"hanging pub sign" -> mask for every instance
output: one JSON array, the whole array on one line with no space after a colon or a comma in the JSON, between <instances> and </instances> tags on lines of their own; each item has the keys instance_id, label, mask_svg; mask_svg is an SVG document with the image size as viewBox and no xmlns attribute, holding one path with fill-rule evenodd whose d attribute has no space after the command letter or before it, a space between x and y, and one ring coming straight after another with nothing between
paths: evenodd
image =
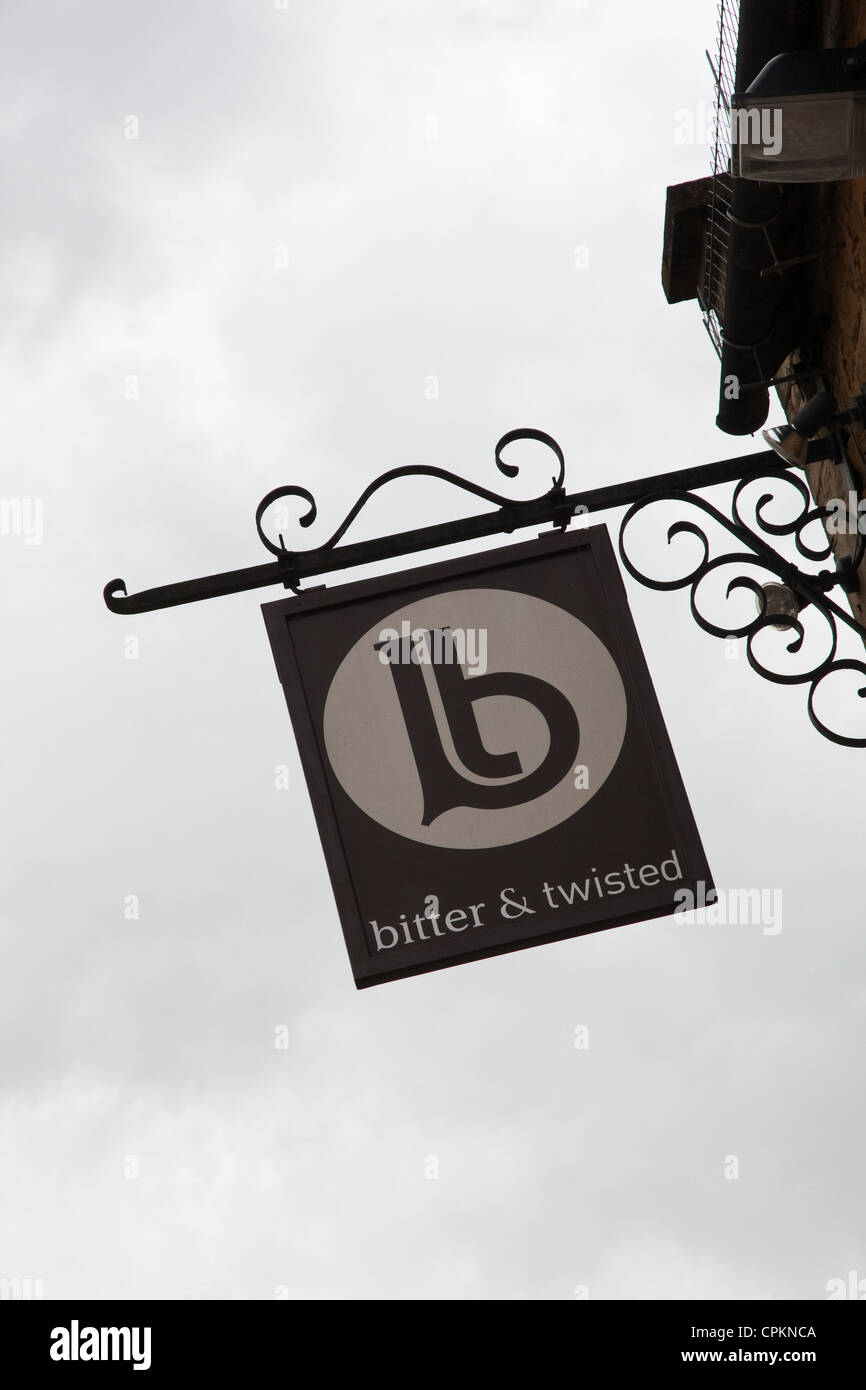
<instances>
[{"instance_id":1,"label":"hanging pub sign","mask_svg":"<svg viewBox=\"0 0 866 1390\"><path fill-rule=\"evenodd\" d=\"M641 649L607 531L600 526L261 605L297 740L356 984L361 987L673 913L680 889L710 893L710 873Z\"/></svg>"}]
</instances>

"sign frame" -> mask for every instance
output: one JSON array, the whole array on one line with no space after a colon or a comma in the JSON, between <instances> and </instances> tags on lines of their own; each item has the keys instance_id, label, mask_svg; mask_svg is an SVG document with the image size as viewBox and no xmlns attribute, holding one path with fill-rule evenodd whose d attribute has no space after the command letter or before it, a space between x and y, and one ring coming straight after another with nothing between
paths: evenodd
<instances>
[{"instance_id":1,"label":"sign frame","mask_svg":"<svg viewBox=\"0 0 866 1390\"><path fill-rule=\"evenodd\" d=\"M675 909L674 890L688 889L698 898L701 883L708 899L714 886L709 866L628 603L625 587L606 526L596 525L565 532L547 532L528 542L504 546L329 588L323 587L260 605L290 716L357 989L495 956L671 915ZM447 589L449 580L484 579L485 573L572 551L590 558L609 618L602 638L622 677L627 697L628 720L637 720L655 773L656 783L676 834L676 847L683 861L681 878L642 888L640 907L627 908L612 897L593 904L594 918L588 922L585 912L562 905L551 928L518 936L519 922L486 925L483 937L465 940L445 934L429 941L422 954L416 945L396 944L379 960L372 953L353 878L352 863L325 764L326 755L313 713L293 634L295 621L374 599L394 607L413 590ZM380 827L383 835L401 840L406 854L423 853L424 847Z\"/></svg>"}]
</instances>

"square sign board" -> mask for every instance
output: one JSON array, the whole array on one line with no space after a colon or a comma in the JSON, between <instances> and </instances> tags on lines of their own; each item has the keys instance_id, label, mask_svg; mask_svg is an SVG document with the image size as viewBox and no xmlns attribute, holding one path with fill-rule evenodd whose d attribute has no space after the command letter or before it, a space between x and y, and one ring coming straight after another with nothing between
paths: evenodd
<instances>
[{"instance_id":1,"label":"square sign board","mask_svg":"<svg viewBox=\"0 0 866 1390\"><path fill-rule=\"evenodd\" d=\"M672 913L680 890L712 889L708 866L635 630L607 530L599 526L266 604L263 613L296 735L356 984L360 987Z\"/></svg>"}]
</instances>

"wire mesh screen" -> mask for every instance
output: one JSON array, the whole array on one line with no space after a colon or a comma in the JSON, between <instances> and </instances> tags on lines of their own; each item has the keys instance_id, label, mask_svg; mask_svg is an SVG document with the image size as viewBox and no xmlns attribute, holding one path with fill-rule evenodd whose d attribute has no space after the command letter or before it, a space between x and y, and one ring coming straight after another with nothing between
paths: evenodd
<instances>
[{"instance_id":1,"label":"wire mesh screen","mask_svg":"<svg viewBox=\"0 0 866 1390\"><path fill-rule=\"evenodd\" d=\"M707 54L713 73L715 85L715 104L712 177L709 196L707 238L705 254L703 282L698 295L703 315L703 321L717 354L721 357L725 287L732 190L731 157L730 104L735 84L736 62L740 15L740 0L718 0L717 39L714 54Z\"/></svg>"}]
</instances>

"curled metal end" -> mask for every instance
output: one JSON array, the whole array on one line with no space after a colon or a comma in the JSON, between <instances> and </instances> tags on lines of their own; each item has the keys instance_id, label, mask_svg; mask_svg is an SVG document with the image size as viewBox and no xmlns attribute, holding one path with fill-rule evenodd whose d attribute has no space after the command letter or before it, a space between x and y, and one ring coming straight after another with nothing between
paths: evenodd
<instances>
[{"instance_id":1,"label":"curled metal end","mask_svg":"<svg viewBox=\"0 0 866 1390\"><path fill-rule=\"evenodd\" d=\"M300 525L305 528L312 525L317 515L317 507L313 495L305 488L295 485L288 485L271 490L260 502L256 510L255 520L258 536L265 547L273 554L280 556L286 553L286 547L282 542L282 535L280 535L281 544L277 544L268 538L263 530L262 523L265 512L278 500L288 497L299 497L308 503L308 510L299 519Z\"/></svg>"},{"instance_id":2,"label":"curled metal end","mask_svg":"<svg viewBox=\"0 0 866 1390\"><path fill-rule=\"evenodd\" d=\"M517 477L519 473L519 467L505 462L501 456L503 450L511 443L521 440L533 440L542 443L554 453L560 465L558 476L553 478L553 492L563 488L565 475L565 461L562 449L552 436L538 429L526 427L512 430L503 435L495 446L495 459L497 468L505 475L512 478Z\"/></svg>"},{"instance_id":3,"label":"curled metal end","mask_svg":"<svg viewBox=\"0 0 866 1390\"><path fill-rule=\"evenodd\" d=\"M122 595L126 598L127 592L125 581L121 578L115 578L106 584L103 591L104 601L109 610L116 613L123 613L127 611L124 601L116 596Z\"/></svg>"}]
</instances>

